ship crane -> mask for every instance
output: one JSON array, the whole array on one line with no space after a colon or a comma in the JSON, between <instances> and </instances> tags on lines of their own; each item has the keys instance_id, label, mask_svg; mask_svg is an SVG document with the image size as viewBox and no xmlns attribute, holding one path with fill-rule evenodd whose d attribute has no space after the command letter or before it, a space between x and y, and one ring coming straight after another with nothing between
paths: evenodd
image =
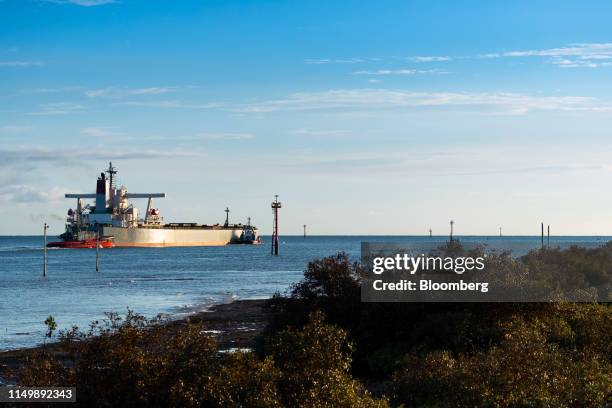
<instances>
[{"instance_id":1,"label":"ship crane","mask_svg":"<svg viewBox=\"0 0 612 408\"><path fill-rule=\"evenodd\" d=\"M145 224L149 223L151 213L152 209L153 198L165 198L167 194L163 193L127 193L128 199L133 198L148 198L146 214L144 219Z\"/></svg>"},{"instance_id":2,"label":"ship crane","mask_svg":"<svg viewBox=\"0 0 612 408\"><path fill-rule=\"evenodd\" d=\"M149 206L152 202L152 198L165 198L167 194L163 193L131 193L127 192L126 195L128 199L145 198L149 198ZM95 199L97 196L97 194L89 193L66 193L64 198L71 198L79 200L86 199ZM77 201L77 210L79 207L79 201Z\"/></svg>"}]
</instances>

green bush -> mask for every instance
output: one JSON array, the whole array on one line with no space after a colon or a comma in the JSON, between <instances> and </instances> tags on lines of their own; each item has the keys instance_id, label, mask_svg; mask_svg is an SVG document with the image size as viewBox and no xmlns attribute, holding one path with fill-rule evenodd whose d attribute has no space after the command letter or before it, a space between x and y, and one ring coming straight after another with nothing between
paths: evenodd
<instances>
[{"instance_id":1,"label":"green bush","mask_svg":"<svg viewBox=\"0 0 612 408\"><path fill-rule=\"evenodd\" d=\"M212 393L213 399L218 407L240 407L267 408L282 407L279 397L279 393L277 384L281 377L281 372L275 367L274 362L271 358L258 359L252 352L234 352L226 355L218 371L212 377Z\"/></svg>"},{"instance_id":2,"label":"green bush","mask_svg":"<svg viewBox=\"0 0 612 408\"><path fill-rule=\"evenodd\" d=\"M290 407L385 407L387 402L373 399L360 383L352 378L350 374L352 345L346 341L347 335L345 331L334 326L324 324L324 315L320 312L312 313L309 321L300 331L290 328L279 333L272 338L268 346L270 354L283 374L280 380L279 385L284 405Z\"/></svg>"},{"instance_id":3,"label":"green bush","mask_svg":"<svg viewBox=\"0 0 612 408\"><path fill-rule=\"evenodd\" d=\"M308 314L321 309L330 322L344 329L354 345L352 372L383 386L383 391L398 404L434 406L598 406L610 401L610 376L612 360L612 311L608 304L568 303L360 303L359 278L361 267L350 262L344 253L309 263L302 281L286 296L277 295L269 304L275 313L271 331L283 330L289 325L299 327L307 324ZM566 250L552 249L533 251L524 257L516 259L506 254L493 255L488 261L507 283L524 280L527 275L544 285L563 291L576 285L585 288L596 285L600 295L605 294L612 266L612 243L596 249L572 248ZM442 250L445 255L464 256L468 254L457 241ZM384 389L391 379L392 387Z\"/></svg>"},{"instance_id":4,"label":"green bush","mask_svg":"<svg viewBox=\"0 0 612 408\"><path fill-rule=\"evenodd\" d=\"M277 293L268 304L276 318L271 321L270 327L271 331L281 330L288 326L299 326L305 324L313 311L323 310L328 319L333 322L347 328L358 322L354 317L359 315L361 310L359 277L361 270L359 264L350 262L348 255L342 252L336 255L311 261L304 273L304 277L299 283L292 285L288 299Z\"/></svg>"},{"instance_id":5,"label":"green bush","mask_svg":"<svg viewBox=\"0 0 612 408\"><path fill-rule=\"evenodd\" d=\"M334 326L325 324L321 313L314 314L307 325L301 330L289 329L279 332L268 341L267 356L261 357L249 352L219 353L213 340L204 333L204 326L189 322L176 326L157 319L148 320L130 311L124 319L113 313L102 323L94 322L87 333L76 328L60 334L61 343L54 350L60 350L68 360L67 365L45 349L42 354L28 360L21 371L20 384L26 386L77 386L79 405L96 407L139 406L204 407L387 407L386 400L376 400L350 375L351 347L346 340L346 332Z\"/></svg>"},{"instance_id":6,"label":"green bush","mask_svg":"<svg viewBox=\"0 0 612 408\"><path fill-rule=\"evenodd\" d=\"M447 351L437 351L423 354L411 353L404 356L402 368L393 375L396 400L411 405L424 406L472 407L476 406L513 407L540 406L545 407L599 407L610 401L610 391L612 387L612 366L609 355L609 347L588 349L576 348L576 341L585 334L577 335L574 331L571 323L562 328L563 346L554 334L558 328L555 323L537 318L529 320L519 316L515 316L499 326L503 334L503 341L485 351L454 355ZM593 328L595 332L587 335L600 334L609 338L610 324L608 312L608 326ZM557 316L552 316L555 321L559 323ZM600 312L608 307L600 306ZM560 309L568 309L564 304Z\"/></svg>"}]
</instances>

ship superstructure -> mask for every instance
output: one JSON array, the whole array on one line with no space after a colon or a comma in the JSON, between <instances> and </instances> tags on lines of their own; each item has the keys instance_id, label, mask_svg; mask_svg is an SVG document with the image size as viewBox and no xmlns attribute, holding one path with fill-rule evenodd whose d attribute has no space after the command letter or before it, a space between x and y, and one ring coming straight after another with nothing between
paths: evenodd
<instances>
[{"instance_id":1,"label":"ship superstructure","mask_svg":"<svg viewBox=\"0 0 612 408\"><path fill-rule=\"evenodd\" d=\"M96 193L73 193L65 194L65 198L72 198L77 200L76 210L69 209L66 226L66 232L59 236L64 241L78 241L98 239L112 240L115 247L178 246L200 246L238 244L251 244L260 242L256 227L250 225L250 220L245 224L229 224L229 208L224 224L204 225L193 223L164 223L159 209L153 207L153 199L166 197L165 193L132 193L124 186L116 187L117 170L110 162L108 169L97 178ZM130 200L140 198L147 199L147 208L142 216ZM85 200L95 200L91 203L85 204Z\"/></svg>"}]
</instances>

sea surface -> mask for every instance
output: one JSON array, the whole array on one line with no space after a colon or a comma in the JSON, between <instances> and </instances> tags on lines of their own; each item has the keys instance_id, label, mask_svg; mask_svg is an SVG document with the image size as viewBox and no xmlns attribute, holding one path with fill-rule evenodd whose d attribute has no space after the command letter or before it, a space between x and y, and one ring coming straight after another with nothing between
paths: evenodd
<instances>
[{"instance_id":1,"label":"sea surface","mask_svg":"<svg viewBox=\"0 0 612 408\"><path fill-rule=\"evenodd\" d=\"M42 277L43 253L41 236L0 236L0 351L37 345L43 342L45 330L43 322L49 315L53 315L60 329L76 325L85 329L91 321L104 317L104 312L113 311L125 313L128 308L149 317L162 313L178 318L208 309L211 305L241 299L267 298L278 291L283 293L300 280L309 261L343 251L356 260L360 259L360 242L432 242L430 237L372 236L281 236L280 256L270 255L269 237L264 237L265 243L259 246L237 245L218 247L156 248L116 248L100 250L100 272L95 272L95 249L48 249L48 276ZM540 237L458 237L461 241L485 244L492 248L508 249L518 256L540 246ZM605 243L612 237L551 237L550 245L564 247L572 245L595 246ZM445 237L433 237L443 243Z\"/></svg>"}]
</instances>

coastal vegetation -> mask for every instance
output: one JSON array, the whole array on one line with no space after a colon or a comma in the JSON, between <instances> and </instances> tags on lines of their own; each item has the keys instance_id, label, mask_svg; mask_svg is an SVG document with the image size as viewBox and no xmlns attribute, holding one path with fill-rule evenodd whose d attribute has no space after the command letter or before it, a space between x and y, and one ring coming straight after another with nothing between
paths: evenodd
<instances>
[{"instance_id":1,"label":"coastal vegetation","mask_svg":"<svg viewBox=\"0 0 612 408\"><path fill-rule=\"evenodd\" d=\"M20 384L34 386L77 386L78 403L89 406L334 407L426 406L431 407L599 407L612 403L612 310L608 303L363 303L360 298L361 265L342 253L310 262L301 281L284 294L277 294L266 303L270 318L260 346L251 351L221 352L202 324L191 322L176 327L159 318L150 320L131 312L123 318L111 312L103 322L93 322L88 330L71 329L60 333L61 359L44 348L29 359L20 372ZM563 289L579 286L608 292L612 266L612 244L598 248L542 249L515 260L507 254L496 254L493 263L499 268L538 276L543 283ZM458 242L446 249L459 257L466 253Z\"/></svg>"},{"instance_id":2,"label":"coastal vegetation","mask_svg":"<svg viewBox=\"0 0 612 408\"><path fill-rule=\"evenodd\" d=\"M79 405L98 407L128 406L133 407L169 406L182 407L387 407L387 400L373 398L363 385L351 376L351 345L347 340L347 332L335 325L326 323L322 312L312 313L300 329L288 328L268 337L265 355L241 351L220 353L214 340L207 334L203 324L189 322L172 329L160 318L150 320L129 311L125 318L111 312L103 322L94 322L86 332L75 328L60 334L60 348L63 352L61 360L44 348L29 358L20 373L20 386L76 386Z\"/></svg>"},{"instance_id":3,"label":"coastal vegetation","mask_svg":"<svg viewBox=\"0 0 612 408\"><path fill-rule=\"evenodd\" d=\"M276 312L269 328L271 333L287 327L300 327L314 309L322 311L330 322L346 329L355 348L353 356L353 375L367 379L373 388L390 398L393 405L417 406L566 407L598 407L612 402L612 310L608 303L362 303L360 297L360 278L363 274L362 265L350 261L347 255L340 254L309 263L302 281L296 284L286 296L276 295L269 303ZM612 244L593 249L578 248L537 250L517 260L506 254L493 255L489 262L499 270L536 276L538 283L561 291L578 287L586 289L594 287L608 295L612 266ZM463 257L468 253L455 241L445 251Z\"/></svg>"}]
</instances>

